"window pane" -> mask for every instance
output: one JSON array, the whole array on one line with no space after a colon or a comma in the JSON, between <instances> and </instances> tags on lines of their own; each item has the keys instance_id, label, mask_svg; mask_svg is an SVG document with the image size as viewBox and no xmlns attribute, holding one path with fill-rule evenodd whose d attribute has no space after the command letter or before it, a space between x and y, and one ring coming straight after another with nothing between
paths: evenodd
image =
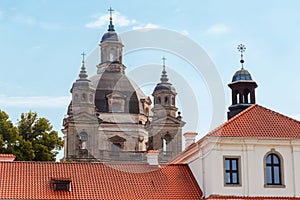
<instances>
[{"instance_id":1,"label":"window pane","mask_svg":"<svg viewBox=\"0 0 300 200\"><path fill-rule=\"evenodd\" d=\"M230 160L229 159L225 159L225 169L228 170L230 169Z\"/></svg>"},{"instance_id":2,"label":"window pane","mask_svg":"<svg viewBox=\"0 0 300 200\"><path fill-rule=\"evenodd\" d=\"M276 166L274 168L274 178L275 184L281 184L280 177L280 168Z\"/></svg>"},{"instance_id":3,"label":"window pane","mask_svg":"<svg viewBox=\"0 0 300 200\"><path fill-rule=\"evenodd\" d=\"M239 184L239 180L238 165L239 160L236 158L225 158L225 184Z\"/></svg>"},{"instance_id":4,"label":"window pane","mask_svg":"<svg viewBox=\"0 0 300 200\"><path fill-rule=\"evenodd\" d=\"M278 156L274 155L272 155L273 157L273 163L275 164L279 164L279 160Z\"/></svg>"},{"instance_id":5,"label":"window pane","mask_svg":"<svg viewBox=\"0 0 300 200\"><path fill-rule=\"evenodd\" d=\"M230 184L230 182L231 184L230 173L226 173L226 184Z\"/></svg>"},{"instance_id":6,"label":"window pane","mask_svg":"<svg viewBox=\"0 0 300 200\"><path fill-rule=\"evenodd\" d=\"M120 112L121 110L121 105L119 104L113 104L112 107L112 112Z\"/></svg>"},{"instance_id":7,"label":"window pane","mask_svg":"<svg viewBox=\"0 0 300 200\"><path fill-rule=\"evenodd\" d=\"M269 164L271 164L271 155L268 155L266 159L266 163Z\"/></svg>"},{"instance_id":8,"label":"window pane","mask_svg":"<svg viewBox=\"0 0 300 200\"><path fill-rule=\"evenodd\" d=\"M233 173L232 176L232 183L237 184L238 182L238 174L237 173Z\"/></svg>"},{"instance_id":9,"label":"window pane","mask_svg":"<svg viewBox=\"0 0 300 200\"><path fill-rule=\"evenodd\" d=\"M232 170L237 170L237 160L233 159L235 160L232 160Z\"/></svg>"},{"instance_id":10,"label":"window pane","mask_svg":"<svg viewBox=\"0 0 300 200\"><path fill-rule=\"evenodd\" d=\"M272 174L271 167L266 167L266 174L267 184L272 184Z\"/></svg>"}]
</instances>

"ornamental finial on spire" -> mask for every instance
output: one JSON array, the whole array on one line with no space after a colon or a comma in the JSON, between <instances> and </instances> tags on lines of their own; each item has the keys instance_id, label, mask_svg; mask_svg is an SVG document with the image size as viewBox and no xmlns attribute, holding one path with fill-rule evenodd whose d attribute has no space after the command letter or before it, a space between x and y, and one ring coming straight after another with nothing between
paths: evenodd
<instances>
[{"instance_id":1,"label":"ornamental finial on spire","mask_svg":"<svg viewBox=\"0 0 300 200\"><path fill-rule=\"evenodd\" d=\"M110 21L112 21L112 12L114 11L111 7L107 10L110 12Z\"/></svg>"},{"instance_id":2,"label":"ornamental finial on spire","mask_svg":"<svg viewBox=\"0 0 300 200\"><path fill-rule=\"evenodd\" d=\"M81 55L82 55L82 63L86 62L85 61L85 55L87 54L84 53L84 49Z\"/></svg>"},{"instance_id":3,"label":"ornamental finial on spire","mask_svg":"<svg viewBox=\"0 0 300 200\"><path fill-rule=\"evenodd\" d=\"M84 50L81 55L82 55L82 63L81 70L79 76L80 79L86 79L88 77L86 72L85 63L85 57L86 53L85 55Z\"/></svg>"},{"instance_id":4,"label":"ornamental finial on spire","mask_svg":"<svg viewBox=\"0 0 300 200\"><path fill-rule=\"evenodd\" d=\"M108 31L115 31L114 26L112 22L112 12L114 11L111 7L107 10L110 12L110 22L109 26Z\"/></svg>"},{"instance_id":5,"label":"ornamental finial on spire","mask_svg":"<svg viewBox=\"0 0 300 200\"><path fill-rule=\"evenodd\" d=\"M162 83L167 83L168 81L167 74L165 73L167 73L165 69L166 68L165 64L166 58L164 57L162 58L163 62L163 69L161 77L161 79L160 79Z\"/></svg>"},{"instance_id":6,"label":"ornamental finial on spire","mask_svg":"<svg viewBox=\"0 0 300 200\"><path fill-rule=\"evenodd\" d=\"M237 48L240 53L241 51L241 58L240 62L242 66L242 70L243 68L243 62L244 64L243 53L244 53L246 49L245 45L241 44L240 45L239 44Z\"/></svg>"},{"instance_id":7,"label":"ornamental finial on spire","mask_svg":"<svg viewBox=\"0 0 300 200\"><path fill-rule=\"evenodd\" d=\"M162 58L163 62L163 71L165 71L165 64L166 58L164 57Z\"/></svg>"}]
</instances>

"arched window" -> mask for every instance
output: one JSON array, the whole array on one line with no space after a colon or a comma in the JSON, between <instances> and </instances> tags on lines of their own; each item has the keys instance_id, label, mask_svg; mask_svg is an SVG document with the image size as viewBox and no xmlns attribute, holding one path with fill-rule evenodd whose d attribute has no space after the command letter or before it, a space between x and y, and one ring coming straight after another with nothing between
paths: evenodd
<instances>
[{"instance_id":1,"label":"arched window","mask_svg":"<svg viewBox=\"0 0 300 200\"><path fill-rule=\"evenodd\" d=\"M86 132L81 132L79 136L81 144L80 148L83 149L87 149L87 144L88 136Z\"/></svg>"},{"instance_id":2,"label":"arched window","mask_svg":"<svg viewBox=\"0 0 300 200\"><path fill-rule=\"evenodd\" d=\"M162 149L164 153L170 152L171 150L170 143L172 139L171 135L167 132L166 136L165 134L164 137L162 139Z\"/></svg>"},{"instance_id":3,"label":"arched window","mask_svg":"<svg viewBox=\"0 0 300 200\"><path fill-rule=\"evenodd\" d=\"M110 52L110 59L111 63L113 61L115 61L115 53L114 49L111 49Z\"/></svg>"},{"instance_id":4,"label":"arched window","mask_svg":"<svg viewBox=\"0 0 300 200\"><path fill-rule=\"evenodd\" d=\"M167 97L165 97L165 102L164 102L166 106L169 102L169 98Z\"/></svg>"},{"instance_id":5,"label":"arched window","mask_svg":"<svg viewBox=\"0 0 300 200\"><path fill-rule=\"evenodd\" d=\"M238 103L238 98L239 100L238 94L238 90L234 90L232 93L232 104L234 105Z\"/></svg>"},{"instance_id":6,"label":"arched window","mask_svg":"<svg viewBox=\"0 0 300 200\"><path fill-rule=\"evenodd\" d=\"M167 150L167 142L165 138L163 138L162 141L162 145L163 149L162 147L164 155L166 154Z\"/></svg>"},{"instance_id":7,"label":"arched window","mask_svg":"<svg viewBox=\"0 0 300 200\"><path fill-rule=\"evenodd\" d=\"M176 106L175 105L175 97L172 97L172 105Z\"/></svg>"},{"instance_id":8,"label":"arched window","mask_svg":"<svg viewBox=\"0 0 300 200\"><path fill-rule=\"evenodd\" d=\"M250 95L250 90L248 89L244 89L243 94L243 103L247 103L246 104L250 103L250 97L249 93Z\"/></svg>"},{"instance_id":9,"label":"arched window","mask_svg":"<svg viewBox=\"0 0 300 200\"><path fill-rule=\"evenodd\" d=\"M281 156L273 150L265 156L265 186L279 185L283 185L283 162Z\"/></svg>"}]
</instances>

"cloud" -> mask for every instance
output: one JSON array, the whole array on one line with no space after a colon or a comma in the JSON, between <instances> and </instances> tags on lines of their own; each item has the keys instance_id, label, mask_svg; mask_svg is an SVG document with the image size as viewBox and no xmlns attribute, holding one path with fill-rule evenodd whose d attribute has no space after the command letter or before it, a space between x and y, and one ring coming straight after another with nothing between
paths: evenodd
<instances>
[{"instance_id":1,"label":"cloud","mask_svg":"<svg viewBox=\"0 0 300 200\"><path fill-rule=\"evenodd\" d=\"M223 24L216 24L210 27L205 31L205 35L212 35L223 34L229 32L230 28L229 30L229 27Z\"/></svg>"},{"instance_id":2,"label":"cloud","mask_svg":"<svg viewBox=\"0 0 300 200\"><path fill-rule=\"evenodd\" d=\"M159 26L151 23L147 23L147 24L139 26L134 26L132 29L134 30L147 28L152 29L159 28Z\"/></svg>"},{"instance_id":3,"label":"cloud","mask_svg":"<svg viewBox=\"0 0 300 200\"><path fill-rule=\"evenodd\" d=\"M22 15L20 14L12 17L12 20L17 23L28 26L37 27L38 27L45 30L60 30L64 28L61 24L55 23L43 22L36 19L34 17ZM0 13L0 19L1 17L1 11Z\"/></svg>"},{"instance_id":4,"label":"cloud","mask_svg":"<svg viewBox=\"0 0 300 200\"><path fill-rule=\"evenodd\" d=\"M62 108L67 106L71 100L69 96L60 96L56 97L46 96L42 96L22 97L14 97L4 96L0 96L0 105L4 107L20 107L39 108Z\"/></svg>"},{"instance_id":5,"label":"cloud","mask_svg":"<svg viewBox=\"0 0 300 200\"><path fill-rule=\"evenodd\" d=\"M111 16L108 14L104 14L106 15L96 16L92 17L97 19L93 21L86 24L85 27L90 28L101 28L106 25L108 25L109 17ZM136 20L134 19L129 19L125 16L121 15L119 12L115 12L113 15L113 24L117 26L128 26L136 23Z\"/></svg>"}]
</instances>

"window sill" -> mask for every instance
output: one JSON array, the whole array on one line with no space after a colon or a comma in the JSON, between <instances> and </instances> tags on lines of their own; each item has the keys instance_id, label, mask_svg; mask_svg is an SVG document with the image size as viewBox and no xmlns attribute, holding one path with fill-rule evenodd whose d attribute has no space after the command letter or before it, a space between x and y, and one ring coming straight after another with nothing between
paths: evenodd
<instances>
[{"instance_id":1,"label":"window sill","mask_svg":"<svg viewBox=\"0 0 300 200\"><path fill-rule=\"evenodd\" d=\"M224 187L241 187L243 185L239 184L224 184Z\"/></svg>"},{"instance_id":2,"label":"window sill","mask_svg":"<svg viewBox=\"0 0 300 200\"><path fill-rule=\"evenodd\" d=\"M285 188L287 187L283 184L284 185L272 185L264 184L264 188Z\"/></svg>"}]
</instances>

